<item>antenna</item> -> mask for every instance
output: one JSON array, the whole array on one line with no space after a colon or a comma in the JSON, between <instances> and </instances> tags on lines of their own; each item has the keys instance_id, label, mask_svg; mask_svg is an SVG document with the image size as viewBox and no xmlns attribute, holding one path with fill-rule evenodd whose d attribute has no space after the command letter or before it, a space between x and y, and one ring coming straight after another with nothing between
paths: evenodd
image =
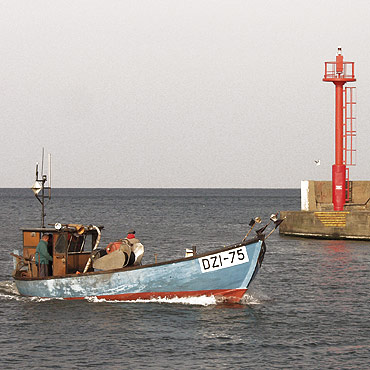
<instances>
[{"instance_id":1,"label":"antenna","mask_svg":"<svg viewBox=\"0 0 370 370\"><path fill-rule=\"evenodd\" d=\"M34 193L35 196L40 203L42 207L41 222L41 227L44 228L45 226L45 189L49 189L49 199L51 199L51 193L50 178L49 181L49 186L46 187L45 184L47 181L47 175L43 173L44 152L44 148L42 148L42 157L41 174L41 178L39 178L39 165L40 164L36 163L36 180L34 184L31 188ZM49 167L48 172L49 178L51 175L51 156L49 153ZM41 191L41 198L40 200L39 194Z\"/></svg>"},{"instance_id":2,"label":"antenna","mask_svg":"<svg viewBox=\"0 0 370 370\"><path fill-rule=\"evenodd\" d=\"M51 155L49 152L48 157L48 168L49 184L49 201L51 198Z\"/></svg>"},{"instance_id":3,"label":"antenna","mask_svg":"<svg viewBox=\"0 0 370 370\"><path fill-rule=\"evenodd\" d=\"M41 175L45 174L44 173L43 171L44 165L44 146L42 149L42 155L41 170Z\"/></svg>"}]
</instances>

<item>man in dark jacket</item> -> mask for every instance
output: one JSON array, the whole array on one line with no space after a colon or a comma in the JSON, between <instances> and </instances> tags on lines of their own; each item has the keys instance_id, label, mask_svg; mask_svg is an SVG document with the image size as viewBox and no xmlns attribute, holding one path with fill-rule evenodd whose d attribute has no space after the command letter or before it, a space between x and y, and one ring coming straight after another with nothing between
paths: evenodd
<instances>
[{"instance_id":1,"label":"man in dark jacket","mask_svg":"<svg viewBox=\"0 0 370 370\"><path fill-rule=\"evenodd\" d=\"M49 268L48 270L49 261L53 260L49 253L48 252L48 244L49 236L45 234L44 234L36 247L35 260L38 267L38 276L41 277L45 277L49 275Z\"/></svg>"}]
</instances>

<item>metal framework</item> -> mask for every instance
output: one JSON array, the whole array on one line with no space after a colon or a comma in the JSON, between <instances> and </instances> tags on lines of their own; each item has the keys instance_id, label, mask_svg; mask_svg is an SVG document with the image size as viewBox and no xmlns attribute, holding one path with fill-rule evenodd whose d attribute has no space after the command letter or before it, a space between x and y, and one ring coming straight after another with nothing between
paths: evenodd
<instances>
[{"instance_id":1,"label":"metal framework","mask_svg":"<svg viewBox=\"0 0 370 370\"><path fill-rule=\"evenodd\" d=\"M354 73L354 62L344 62L341 47L338 50L335 62L325 62L325 72L323 81L328 82L333 82L335 86L335 163L332 167L332 187L334 211L343 211L345 202L350 200L350 189L349 172L347 166L355 164L355 156L354 139L356 135L354 124L355 117L354 112L355 103L354 98L354 87L344 88L344 85L348 82L352 82L356 81Z\"/></svg>"},{"instance_id":2,"label":"metal framework","mask_svg":"<svg viewBox=\"0 0 370 370\"><path fill-rule=\"evenodd\" d=\"M357 134L355 126L356 114L355 109L356 105L355 92L355 87L346 87L344 90L344 111L343 134L343 163L346 167L346 175L345 198L346 203L352 201L351 193L352 195L351 183L349 177L349 170L348 166L356 166L356 154L355 139Z\"/></svg>"}]
</instances>

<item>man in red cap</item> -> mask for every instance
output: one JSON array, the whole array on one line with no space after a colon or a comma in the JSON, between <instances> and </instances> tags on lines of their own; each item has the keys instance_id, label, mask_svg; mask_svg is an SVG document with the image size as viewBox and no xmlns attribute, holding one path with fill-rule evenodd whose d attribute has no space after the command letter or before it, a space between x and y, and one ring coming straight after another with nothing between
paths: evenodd
<instances>
[{"instance_id":1,"label":"man in red cap","mask_svg":"<svg viewBox=\"0 0 370 370\"><path fill-rule=\"evenodd\" d=\"M135 237L135 230L131 229L128 231L127 237L125 238L130 239L134 239Z\"/></svg>"}]
</instances>

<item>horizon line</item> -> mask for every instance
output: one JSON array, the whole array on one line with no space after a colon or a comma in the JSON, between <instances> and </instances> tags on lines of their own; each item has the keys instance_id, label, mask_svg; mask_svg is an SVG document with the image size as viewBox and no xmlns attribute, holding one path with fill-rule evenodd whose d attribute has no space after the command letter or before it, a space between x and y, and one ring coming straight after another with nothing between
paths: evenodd
<instances>
[{"instance_id":1,"label":"horizon line","mask_svg":"<svg viewBox=\"0 0 370 370\"><path fill-rule=\"evenodd\" d=\"M146 189L151 190L156 189L154 190L167 189L192 189L196 190L207 189L207 190L211 189L218 190L216 189L224 190L222 189L228 190L232 190L267 189L274 189L289 190L293 190L297 189L300 190L300 187L53 187L52 190L55 189L141 189L145 190ZM26 187L0 187L0 189L30 189L32 188Z\"/></svg>"}]
</instances>

